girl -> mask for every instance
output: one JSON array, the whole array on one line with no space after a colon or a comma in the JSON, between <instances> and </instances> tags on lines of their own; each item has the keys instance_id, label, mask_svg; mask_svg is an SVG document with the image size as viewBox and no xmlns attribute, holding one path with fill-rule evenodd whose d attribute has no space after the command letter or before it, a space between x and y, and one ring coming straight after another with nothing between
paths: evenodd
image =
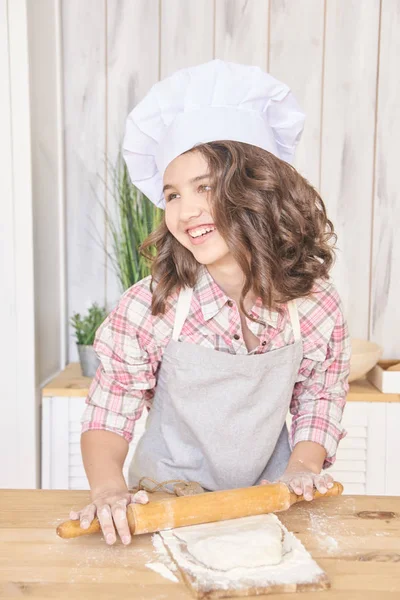
<instances>
[{"instance_id":1,"label":"girl","mask_svg":"<svg viewBox=\"0 0 400 600\"><path fill-rule=\"evenodd\" d=\"M139 442L128 474L130 487L145 475L159 482L177 480L196 482L205 490L229 489L280 480L310 501L315 487L323 494L334 482L330 475L321 471L334 463L338 442L346 435L340 423L348 387L349 359L349 338L340 298L328 275L334 259L332 241L337 239L322 200L308 182L289 164L303 127L303 116L288 88L257 68L215 61L179 72L155 85L129 116L123 151L133 183L166 211L163 223L142 246L147 256L151 246L157 247L151 275L129 288L96 333L95 349L101 361L87 399L88 406L83 419L82 454L91 489L91 504L72 516L87 528L97 511L106 541L114 544L117 531L125 545L131 541L125 510L129 502L147 502L146 493L131 495L121 472L136 423L146 405L149 411L145 433ZM285 421L289 409L293 417L289 433Z\"/></svg>"}]
</instances>

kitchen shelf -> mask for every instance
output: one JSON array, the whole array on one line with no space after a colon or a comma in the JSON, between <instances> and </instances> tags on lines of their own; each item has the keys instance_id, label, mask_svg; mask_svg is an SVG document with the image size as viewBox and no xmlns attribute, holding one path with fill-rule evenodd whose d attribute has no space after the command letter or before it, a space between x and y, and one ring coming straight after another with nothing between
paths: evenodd
<instances>
[{"instance_id":1,"label":"kitchen shelf","mask_svg":"<svg viewBox=\"0 0 400 600\"><path fill-rule=\"evenodd\" d=\"M45 385L42 390L42 396L47 397L61 397L65 396L72 397L86 397L92 380L92 378L82 376L79 363L70 363L67 367ZM384 394L366 379L360 379L351 383L347 397L347 401L354 402L400 402L400 394Z\"/></svg>"}]
</instances>

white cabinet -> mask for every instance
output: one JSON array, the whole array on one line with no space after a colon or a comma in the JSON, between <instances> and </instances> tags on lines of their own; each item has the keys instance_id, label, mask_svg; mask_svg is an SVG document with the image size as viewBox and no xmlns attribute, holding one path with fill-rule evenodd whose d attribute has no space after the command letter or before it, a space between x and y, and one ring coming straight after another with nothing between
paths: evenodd
<instances>
[{"instance_id":1,"label":"white cabinet","mask_svg":"<svg viewBox=\"0 0 400 600\"><path fill-rule=\"evenodd\" d=\"M347 403L343 417L343 425L347 431L347 436L340 441L334 465L327 471L338 481L342 482L345 494L360 494L383 495L386 487L385 474L386 448L385 444L387 415L386 414L386 404L380 403L357 403Z\"/></svg>"},{"instance_id":2,"label":"white cabinet","mask_svg":"<svg viewBox=\"0 0 400 600\"><path fill-rule=\"evenodd\" d=\"M343 424L348 433L339 445L335 464L327 471L344 484L344 494L400 495L400 479L398 462L400 455L400 403L370 402L347 402L343 419ZM89 489L83 466L80 449L80 420L85 407L85 397L43 397L42 430L42 489ZM136 425L134 440L131 444L124 468L125 476L136 445L144 431L147 414L146 409Z\"/></svg>"},{"instance_id":3,"label":"white cabinet","mask_svg":"<svg viewBox=\"0 0 400 600\"><path fill-rule=\"evenodd\" d=\"M400 403L393 402L395 403L386 404L386 420L387 424L386 431L386 442L385 446L386 450L386 461L385 465L386 469L385 484L385 495L400 496L400 468L399 464L400 460Z\"/></svg>"},{"instance_id":4,"label":"white cabinet","mask_svg":"<svg viewBox=\"0 0 400 600\"><path fill-rule=\"evenodd\" d=\"M84 397L63 397L43 397L42 418L42 489L71 489L75 490L90 489L84 470L80 448L81 425L80 420L86 406ZM134 439L130 446L124 467L124 474L127 479L127 471L136 446L144 431L147 414L147 409L144 409L142 416L136 424Z\"/></svg>"}]
</instances>

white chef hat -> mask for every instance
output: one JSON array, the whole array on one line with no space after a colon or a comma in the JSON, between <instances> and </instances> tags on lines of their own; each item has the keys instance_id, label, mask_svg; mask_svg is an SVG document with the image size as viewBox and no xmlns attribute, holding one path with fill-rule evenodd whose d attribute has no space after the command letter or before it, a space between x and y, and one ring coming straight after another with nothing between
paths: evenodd
<instances>
[{"instance_id":1,"label":"white chef hat","mask_svg":"<svg viewBox=\"0 0 400 600\"><path fill-rule=\"evenodd\" d=\"M164 170L173 159L198 144L218 140L230 140L248 143L263 148L285 161L292 162L295 149L303 130L305 117L289 88L258 67L239 64L216 59L200 65L179 70L170 76L153 85L142 101L138 103L128 116L123 144L123 154L132 183L138 188L157 206L165 208L165 200L162 190Z\"/></svg>"}]
</instances>

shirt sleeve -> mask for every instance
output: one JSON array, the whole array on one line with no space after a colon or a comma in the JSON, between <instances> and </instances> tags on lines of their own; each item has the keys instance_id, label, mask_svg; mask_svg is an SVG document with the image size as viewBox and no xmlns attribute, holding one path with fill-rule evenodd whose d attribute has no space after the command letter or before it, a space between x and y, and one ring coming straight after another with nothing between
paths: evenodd
<instances>
[{"instance_id":1,"label":"shirt sleeve","mask_svg":"<svg viewBox=\"0 0 400 600\"><path fill-rule=\"evenodd\" d=\"M150 310L145 310L146 293L138 287L136 296L134 288L130 288L122 297L118 305L108 316L96 332L94 349L101 363L92 381L86 401L87 406L81 420L83 432L91 430L107 430L119 434L130 443L133 437L135 423L141 416L145 406L150 407L156 383L156 373L159 363L156 344L152 335L152 327Z\"/></svg>"},{"instance_id":2,"label":"shirt sleeve","mask_svg":"<svg viewBox=\"0 0 400 600\"><path fill-rule=\"evenodd\" d=\"M350 365L351 348L348 327L344 316L342 303L334 286L330 285L329 289L321 292L322 298L315 306L313 314L304 314L304 328L315 332L304 345L303 358L294 388L290 409L293 416L289 440L292 449L299 441L311 441L322 445L327 453L322 469L330 467L335 462L338 443L347 433L341 424L342 416L349 387L348 380Z\"/></svg>"}]
</instances>

